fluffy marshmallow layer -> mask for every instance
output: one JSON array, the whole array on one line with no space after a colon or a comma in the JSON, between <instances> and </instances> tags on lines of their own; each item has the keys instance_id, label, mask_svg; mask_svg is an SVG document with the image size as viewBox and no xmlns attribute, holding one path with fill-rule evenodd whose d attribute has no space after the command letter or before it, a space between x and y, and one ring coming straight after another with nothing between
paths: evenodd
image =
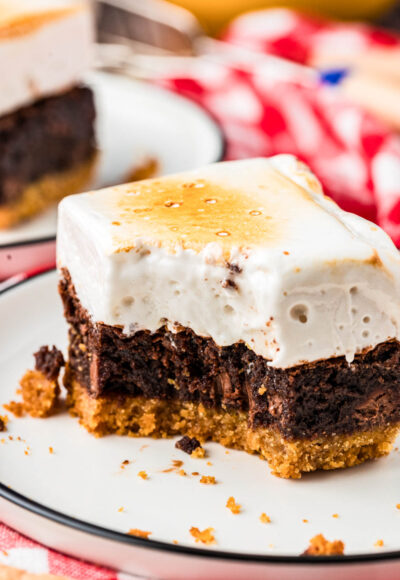
<instances>
[{"instance_id":1,"label":"fluffy marshmallow layer","mask_svg":"<svg viewBox=\"0 0 400 580\"><path fill-rule=\"evenodd\" d=\"M68 89L77 83L90 65L92 57L93 31L92 18L87 5L56 0L0 0L0 74L1 80L0 103L0 115L6 114L42 98L56 94Z\"/></svg>"},{"instance_id":2,"label":"fluffy marshmallow layer","mask_svg":"<svg viewBox=\"0 0 400 580\"><path fill-rule=\"evenodd\" d=\"M282 155L272 158L220 163L189 173L68 197L60 203L58 237L58 268L68 268L80 300L95 322L122 326L126 335L145 329L153 332L165 323L175 330L181 325L224 346L242 341L257 354L269 359L272 366L283 368L342 355L350 362L356 353L400 335L400 260L397 250L384 232L368 221L343 211L323 194L316 178L292 156Z\"/></svg>"}]
</instances>

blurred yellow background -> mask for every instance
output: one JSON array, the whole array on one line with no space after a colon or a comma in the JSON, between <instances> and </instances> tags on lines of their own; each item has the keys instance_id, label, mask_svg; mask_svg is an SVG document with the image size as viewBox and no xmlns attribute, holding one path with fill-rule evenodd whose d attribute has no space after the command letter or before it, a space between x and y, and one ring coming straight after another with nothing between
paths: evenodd
<instances>
[{"instance_id":1,"label":"blurred yellow background","mask_svg":"<svg viewBox=\"0 0 400 580\"><path fill-rule=\"evenodd\" d=\"M279 6L286 6L305 10L309 12L337 18L352 19L368 19L376 17L383 13L396 3L397 0L281 0L172 0L177 4L188 9L194 13L207 31L212 33L218 31L230 20L242 12L268 7Z\"/></svg>"}]
</instances>

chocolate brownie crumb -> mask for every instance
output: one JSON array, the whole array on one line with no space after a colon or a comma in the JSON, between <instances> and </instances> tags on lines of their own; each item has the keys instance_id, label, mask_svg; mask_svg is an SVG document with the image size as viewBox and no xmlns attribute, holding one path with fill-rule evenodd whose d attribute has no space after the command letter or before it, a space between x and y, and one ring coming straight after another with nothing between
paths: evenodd
<instances>
[{"instance_id":1,"label":"chocolate brownie crumb","mask_svg":"<svg viewBox=\"0 0 400 580\"><path fill-rule=\"evenodd\" d=\"M51 349L47 346L42 346L38 352L34 353L35 361L35 369L43 374L48 380L52 381L57 380L61 367L66 366L62 352L53 345Z\"/></svg>"},{"instance_id":2,"label":"chocolate brownie crumb","mask_svg":"<svg viewBox=\"0 0 400 580\"><path fill-rule=\"evenodd\" d=\"M201 445L199 441L194 437L190 438L189 436L185 435L175 443L175 447L188 454L191 455L196 449L201 448Z\"/></svg>"}]
</instances>

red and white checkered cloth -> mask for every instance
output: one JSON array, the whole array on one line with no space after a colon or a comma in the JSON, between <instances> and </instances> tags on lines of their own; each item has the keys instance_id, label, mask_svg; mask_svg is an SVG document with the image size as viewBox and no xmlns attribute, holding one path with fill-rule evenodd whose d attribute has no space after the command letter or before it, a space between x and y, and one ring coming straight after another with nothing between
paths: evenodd
<instances>
[{"instance_id":1,"label":"red and white checkered cloth","mask_svg":"<svg viewBox=\"0 0 400 580\"><path fill-rule=\"evenodd\" d=\"M374 44L399 49L400 40L394 36L360 25L324 24L290 11L280 9L248 14L237 19L225 33L224 39L227 43L218 53L212 52L197 59L181 60L166 68L158 80L161 84L197 102L211 113L221 125L227 138L227 158L232 159L288 153L296 155L310 166L323 183L326 193L335 199L343 209L357 213L378 223L400 246L400 136L358 106L347 101L342 97L339 87L322 84L319 73L312 69L283 59L269 56L269 52L290 57L296 61L307 62L317 43L328 42L341 46L348 41L350 50L362 50Z\"/></svg>"},{"instance_id":2,"label":"red and white checkered cloth","mask_svg":"<svg viewBox=\"0 0 400 580\"><path fill-rule=\"evenodd\" d=\"M35 574L51 574L81 580L133 580L134 577L115 573L115 572L68 557L42 546L21 535L0 523L0 564L22 569Z\"/></svg>"},{"instance_id":3,"label":"red and white checkered cloth","mask_svg":"<svg viewBox=\"0 0 400 580\"><path fill-rule=\"evenodd\" d=\"M396 34L361 23L347 23L328 21L318 18L304 15L288 9L278 8L267 10L247 13L235 20L228 28L224 34L224 41L261 52L275 55L302 64L311 64L321 51L327 51L355 56L362 53L371 48L400 48L400 39Z\"/></svg>"},{"instance_id":4,"label":"red and white checkered cloth","mask_svg":"<svg viewBox=\"0 0 400 580\"><path fill-rule=\"evenodd\" d=\"M230 45L240 45L247 50L225 50L199 58L179 61L158 76L157 82L199 103L219 121L227 137L227 159L293 153L309 164L324 184L326 191L344 208L376 221L400 244L400 139L382 124L359 108L343 100L338 90L321 84L317 73L305 67L264 55L273 53L303 64L311 60L316 43L330 43L337 46L347 42L352 50L364 50L372 44L400 46L399 38L359 25L327 24L286 11L250 13L236 20L226 32L224 39ZM35 572L48 572L80 579L115 580L123 578L111 571L78 561L42 547L0 524L0 562Z\"/></svg>"}]
</instances>

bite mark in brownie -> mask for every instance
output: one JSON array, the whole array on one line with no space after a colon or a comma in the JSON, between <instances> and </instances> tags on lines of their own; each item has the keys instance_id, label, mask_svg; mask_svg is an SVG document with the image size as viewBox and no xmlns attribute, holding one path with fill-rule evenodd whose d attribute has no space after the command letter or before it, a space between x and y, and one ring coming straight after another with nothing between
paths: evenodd
<instances>
[{"instance_id":1,"label":"bite mark in brownie","mask_svg":"<svg viewBox=\"0 0 400 580\"><path fill-rule=\"evenodd\" d=\"M69 369L73 376L94 398L111 394L116 397L125 395L202 404L207 408L219 408L232 412L247 411L249 428L275 428L287 440L353 433L396 424L400 421L400 344L395 340L384 342L368 352L357 355L350 365L343 356L284 369L269 366L267 360L257 355L242 342L220 348L212 339L198 336L188 327L174 333L163 327L153 333L141 330L130 336L125 335L121 328L93 322L79 301L68 272L64 270L60 284L60 291L64 304L66 318L70 325Z\"/></svg>"},{"instance_id":2,"label":"bite mark in brownie","mask_svg":"<svg viewBox=\"0 0 400 580\"><path fill-rule=\"evenodd\" d=\"M43 99L0 118L0 205L15 203L26 187L46 175L59 173L80 165L89 160L95 152L94 122L95 114L93 95L88 87L75 87L59 95Z\"/></svg>"}]
</instances>

